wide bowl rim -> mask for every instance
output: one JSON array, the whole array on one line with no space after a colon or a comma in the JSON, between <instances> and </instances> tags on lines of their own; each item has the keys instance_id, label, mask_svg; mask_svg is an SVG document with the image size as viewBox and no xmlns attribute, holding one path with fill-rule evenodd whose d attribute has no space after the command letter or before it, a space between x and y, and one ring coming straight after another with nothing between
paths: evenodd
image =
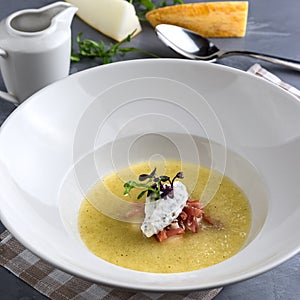
<instances>
[{"instance_id":1,"label":"wide bowl rim","mask_svg":"<svg viewBox=\"0 0 300 300\"><path fill-rule=\"evenodd\" d=\"M206 289L215 288L252 278L269 270L279 265L297 254L300 250L300 245L292 251L282 256L275 261L264 266L247 273L236 276L232 279L228 279L218 282L204 285L206 287L193 286L189 286L185 288L181 287L167 287L158 289L154 286L143 284L129 286L125 283L113 282L104 278L100 281L98 280L94 280L93 276L87 276L75 270L70 270L69 266L65 266L59 263L55 258L51 258L44 253L41 253L34 248L31 244L12 227L7 217L1 213L1 221L14 237L18 240L28 249L46 261L58 268L82 278L106 285L125 289L155 292L168 292L191 291L202 289ZM217 70L225 70L225 72L232 72L244 76L248 76L260 81L264 81L267 86L271 86L277 90L279 94L288 94L291 100L291 101L300 102L297 98L291 94L283 90L275 84L265 81L264 79L258 78L241 70L235 69L227 66L212 64L204 62L196 62L180 59L139 59L141 60L117 62L113 65L126 64L126 65L147 63L145 64L159 63L163 62L196 64L208 66ZM49 89L53 89L57 85L64 81L83 76L87 73L94 72L100 69L115 67L111 65L104 65L95 67L78 72L67 77L44 88L33 95L13 111L4 122L0 129L0 136L10 122L12 122L16 115L28 105L32 105L31 103L43 93ZM168 274L163 274L163 276L168 276Z\"/></svg>"}]
</instances>

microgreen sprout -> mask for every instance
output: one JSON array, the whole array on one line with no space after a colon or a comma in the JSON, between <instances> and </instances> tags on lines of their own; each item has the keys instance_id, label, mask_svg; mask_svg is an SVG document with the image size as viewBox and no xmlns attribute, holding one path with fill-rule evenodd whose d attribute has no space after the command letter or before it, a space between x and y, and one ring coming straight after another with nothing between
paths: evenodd
<instances>
[{"instance_id":1,"label":"microgreen sprout","mask_svg":"<svg viewBox=\"0 0 300 300\"><path fill-rule=\"evenodd\" d=\"M174 182L177 178L182 179L184 178L182 172L178 172L171 180L170 177L165 175L159 176L156 175L156 168L149 174L141 174L138 178L140 182L133 181L129 181L124 184L124 195L129 195L133 188L141 188L145 189L137 196L137 199L141 199L147 192L147 196L152 198L155 200L168 196L173 197L173 186Z\"/></svg>"}]
</instances>

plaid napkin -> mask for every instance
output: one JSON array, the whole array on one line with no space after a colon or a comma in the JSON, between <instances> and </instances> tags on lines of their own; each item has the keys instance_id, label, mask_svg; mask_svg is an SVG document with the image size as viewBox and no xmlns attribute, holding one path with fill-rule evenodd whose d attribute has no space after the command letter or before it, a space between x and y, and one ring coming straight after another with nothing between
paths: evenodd
<instances>
[{"instance_id":1,"label":"plaid napkin","mask_svg":"<svg viewBox=\"0 0 300 300\"><path fill-rule=\"evenodd\" d=\"M71 299L76 300L165 300L212 300L223 288L191 292L189 293L166 294L128 291L123 291L113 288L92 283L76 277L57 269L40 259L28 250L22 245L7 231L0 235L0 264L41 293L51 299L58 300L67 300ZM261 67L259 64L254 64L247 72L264 78L278 85L293 94L300 99L300 91L284 82L274 75Z\"/></svg>"},{"instance_id":2,"label":"plaid napkin","mask_svg":"<svg viewBox=\"0 0 300 300\"><path fill-rule=\"evenodd\" d=\"M292 86L284 82L279 78L265 69L263 68L258 64L254 64L251 68L249 68L247 72L263 78L279 86L289 92L295 96L300 100L300 90L299 90Z\"/></svg>"}]
</instances>

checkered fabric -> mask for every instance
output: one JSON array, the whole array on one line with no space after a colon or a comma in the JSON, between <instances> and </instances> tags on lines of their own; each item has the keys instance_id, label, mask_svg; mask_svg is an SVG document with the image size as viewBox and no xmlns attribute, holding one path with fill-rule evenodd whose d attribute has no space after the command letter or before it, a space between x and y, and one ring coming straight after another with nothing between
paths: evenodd
<instances>
[{"instance_id":1,"label":"checkered fabric","mask_svg":"<svg viewBox=\"0 0 300 300\"><path fill-rule=\"evenodd\" d=\"M93 283L76 277L57 269L39 258L20 244L7 230L0 235L0 264L41 293L51 299L60 300L149 300L211 300L220 292L222 288L184 293L171 294L165 293L152 293L128 291L121 290Z\"/></svg>"},{"instance_id":2,"label":"checkered fabric","mask_svg":"<svg viewBox=\"0 0 300 300\"><path fill-rule=\"evenodd\" d=\"M279 86L289 92L295 96L300 100L300 90L299 90L283 81L279 78L265 69L263 68L258 64L254 64L247 72L263 78Z\"/></svg>"}]
</instances>

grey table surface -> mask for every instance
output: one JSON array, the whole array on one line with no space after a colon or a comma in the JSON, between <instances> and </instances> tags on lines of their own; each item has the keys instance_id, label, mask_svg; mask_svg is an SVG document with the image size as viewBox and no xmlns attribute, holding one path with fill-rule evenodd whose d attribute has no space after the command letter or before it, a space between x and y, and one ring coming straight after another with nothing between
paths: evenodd
<instances>
[{"instance_id":1,"label":"grey table surface","mask_svg":"<svg viewBox=\"0 0 300 300\"><path fill-rule=\"evenodd\" d=\"M292 58L300 61L300 24L299 20L300 0L249 0L249 13L246 38L233 39L213 39L220 48L231 50L249 50ZM215 299L219 300L230 299L262 299L266 300L283 299L296 300L300 299L300 253L281 265L269 271L254 278L227 286L223 290ZM34 299L41 300L47 298L4 269L0 267L0 299L11 300L20 299L25 300ZM218 63L243 70L247 70L252 65L257 62L287 82L300 89L300 73L270 64L257 61L244 57L232 57L221 60ZM133 39L130 45L155 53L161 57L179 57L160 42L155 35L153 30L147 23L143 23L143 32ZM0 20L13 12L26 8L37 8L56 1L48 0L14 0L10 1L0 0ZM84 37L103 41L108 43L112 41L91 28L76 17L72 25L72 33L74 38L80 32L84 32ZM88 59L71 65L71 73L96 66L101 61ZM13 110L14 106L0 99L0 125ZM129 54L119 59L124 60L142 58L141 54ZM0 89L5 90L4 84L0 75ZM6 229L0 222L0 233Z\"/></svg>"}]
</instances>

